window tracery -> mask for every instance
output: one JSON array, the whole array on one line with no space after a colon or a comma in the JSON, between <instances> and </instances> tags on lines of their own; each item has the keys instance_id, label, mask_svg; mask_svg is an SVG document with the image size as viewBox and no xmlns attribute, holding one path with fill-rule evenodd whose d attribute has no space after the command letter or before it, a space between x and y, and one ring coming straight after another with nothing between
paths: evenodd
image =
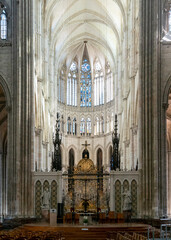
<instances>
[{"instance_id":1,"label":"window tracery","mask_svg":"<svg viewBox=\"0 0 171 240\"><path fill-rule=\"evenodd\" d=\"M163 14L163 22L162 26L163 36L162 41L169 41L170 43L171 39L171 1L169 0L170 1L166 1L164 5Z\"/></svg>"},{"instance_id":2,"label":"window tracery","mask_svg":"<svg viewBox=\"0 0 171 240\"><path fill-rule=\"evenodd\" d=\"M171 2L169 5L168 18L168 27L170 33L171 31Z\"/></svg>"},{"instance_id":3,"label":"window tracery","mask_svg":"<svg viewBox=\"0 0 171 240\"><path fill-rule=\"evenodd\" d=\"M77 106L77 71L78 73L77 68L77 64L74 62L73 61L70 67L70 72L68 73L67 82L67 105L76 106Z\"/></svg>"},{"instance_id":4,"label":"window tracery","mask_svg":"<svg viewBox=\"0 0 171 240\"><path fill-rule=\"evenodd\" d=\"M72 118L68 117L67 122L67 134L71 134L71 119Z\"/></svg>"},{"instance_id":5,"label":"window tracery","mask_svg":"<svg viewBox=\"0 0 171 240\"><path fill-rule=\"evenodd\" d=\"M89 63L87 59L84 59L82 64L80 74L81 72L80 87L80 106L83 107L91 107L91 89L92 85L91 80L91 68Z\"/></svg>"},{"instance_id":6,"label":"window tracery","mask_svg":"<svg viewBox=\"0 0 171 240\"><path fill-rule=\"evenodd\" d=\"M58 99L61 103L65 103L65 78L64 71L63 68L60 72L59 80L58 85Z\"/></svg>"},{"instance_id":7,"label":"window tracery","mask_svg":"<svg viewBox=\"0 0 171 240\"><path fill-rule=\"evenodd\" d=\"M100 133L100 124L99 117L96 117L95 122L95 129L94 134L97 135Z\"/></svg>"},{"instance_id":8,"label":"window tracery","mask_svg":"<svg viewBox=\"0 0 171 240\"><path fill-rule=\"evenodd\" d=\"M76 118L74 118L73 121L73 135L76 135L77 124L76 123Z\"/></svg>"},{"instance_id":9,"label":"window tracery","mask_svg":"<svg viewBox=\"0 0 171 240\"><path fill-rule=\"evenodd\" d=\"M99 61L97 60L96 59L95 66L95 70L94 87L94 106L96 106L104 104L104 77L103 73L102 68Z\"/></svg>"},{"instance_id":10,"label":"window tracery","mask_svg":"<svg viewBox=\"0 0 171 240\"><path fill-rule=\"evenodd\" d=\"M0 34L2 40L6 40L7 38L7 13L5 9L7 8L3 5L5 4L0 3L0 32L1 36Z\"/></svg>"},{"instance_id":11,"label":"window tracery","mask_svg":"<svg viewBox=\"0 0 171 240\"><path fill-rule=\"evenodd\" d=\"M85 119L83 118L81 119L80 128L80 133L81 135L85 135Z\"/></svg>"},{"instance_id":12,"label":"window tracery","mask_svg":"<svg viewBox=\"0 0 171 240\"><path fill-rule=\"evenodd\" d=\"M87 120L87 135L91 135L91 119L89 117Z\"/></svg>"},{"instance_id":13,"label":"window tracery","mask_svg":"<svg viewBox=\"0 0 171 240\"><path fill-rule=\"evenodd\" d=\"M106 102L109 102L113 100L113 85L114 87L113 82L113 75L111 71L111 69L109 63L107 63L106 70L106 84L107 82L106 91Z\"/></svg>"}]
</instances>

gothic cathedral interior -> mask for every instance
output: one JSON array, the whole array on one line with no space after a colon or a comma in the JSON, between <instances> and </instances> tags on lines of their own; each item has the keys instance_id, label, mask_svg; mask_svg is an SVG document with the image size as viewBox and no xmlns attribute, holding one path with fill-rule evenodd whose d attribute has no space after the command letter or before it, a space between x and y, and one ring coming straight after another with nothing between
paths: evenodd
<instances>
[{"instance_id":1,"label":"gothic cathedral interior","mask_svg":"<svg viewBox=\"0 0 171 240\"><path fill-rule=\"evenodd\" d=\"M63 221L63 217L71 213L92 215L91 221L96 221L100 213L108 214L110 212L131 214L131 219L151 219L170 218L171 214L171 79L171 0L28 0L0 0L0 220L20 218L47 218L50 209L56 209L58 221Z\"/></svg>"}]
</instances>

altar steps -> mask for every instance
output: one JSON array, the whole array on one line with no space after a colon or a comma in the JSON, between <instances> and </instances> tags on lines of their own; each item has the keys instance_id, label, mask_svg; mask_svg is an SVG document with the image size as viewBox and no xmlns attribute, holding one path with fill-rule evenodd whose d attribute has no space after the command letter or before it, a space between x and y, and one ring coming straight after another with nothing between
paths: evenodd
<instances>
[{"instance_id":1,"label":"altar steps","mask_svg":"<svg viewBox=\"0 0 171 240\"><path fill-rule=\"evenodd\" d=\"M75 229L75 232L65 232L64 235L65 239L68 240L91 240L89 239L94 240L105 240L107 237L107 232L105 231L88 231L84 230L86 231L79 230L79 231Z\"/></svg>"},{"instance_id":2,"label":"altar steps","mask_svg":"<svg viewBox=\"0 0 171 240\"><path fill-rule=\"evenodd\" d=\"M28 224L23 226L23 229L31 231L54 231L62 234L62 235L65 239L66 240L98 240L96 239L102 240L106 240L110 234L111 233L117 236L117 232L123 233L128 232L133 233L131 232L143 233L147 234L147 232L149 225L132 223L108 224L100 224L84 226L79 225L65 224L56 224L58 225L52 227L48 224L46 225L39 223L41 224Z\"/></svg>"}]
</instances>

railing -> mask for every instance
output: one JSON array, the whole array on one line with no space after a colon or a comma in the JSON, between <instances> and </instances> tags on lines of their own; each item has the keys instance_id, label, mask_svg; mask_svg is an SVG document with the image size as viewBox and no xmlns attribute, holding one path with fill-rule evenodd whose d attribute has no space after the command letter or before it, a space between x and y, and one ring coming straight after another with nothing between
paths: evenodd
<instances>
[{"instance_id":1,"label":"railing","mask_svg":"<svg viewBox=\"0 0 171 240\"><path fill-rule=\"evenodd\" d=\"M161 224L160 229L160 239L167 239L165 240L170 239L171 239L171 224Z\"/></svg>"}]
</instances>

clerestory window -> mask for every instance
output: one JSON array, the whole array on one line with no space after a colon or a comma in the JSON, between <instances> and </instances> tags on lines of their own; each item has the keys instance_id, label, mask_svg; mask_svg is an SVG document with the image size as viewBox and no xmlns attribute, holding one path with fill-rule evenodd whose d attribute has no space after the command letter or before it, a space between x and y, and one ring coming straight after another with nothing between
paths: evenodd
<instances>
[{"instance_id":1,"label":"clerestory window","mask_svg":"<svg viewBox=\"0 0 171 240\"><path fill-rule=\"evenodd\" d=\"M80 106L83 107L91 107L91 90L92 86L91 75L91 68L89 63L87 59L84 59L81 68L80 75L81 73L80 86Z\"/></svg>"},{"instance_id":2,"label":"clerestory window","mask_svg":"<svg viewBox=\"0 0 171 240\"><path fill-rule=\"evenodd\" d=\"M95 70L94 87L94 105L96 106L104 104L104 77L103 73L102 68L98 60L96 60L95 65Z\"/></svg>"},{"instance_id":3,"label":"clerestory window","mask_svg":"<svg viewBox=\"0 0 171 240\"><path fill-rule=\"evenodd\" d=\"M67 82L67 105L73 106L77 106L77 71L78 73L77 68L77 64L74 62L73 61L70 67L70 72L68 73Z\"/></svg>"},{"instance_id":4,"label":"clerestory window","mask_svg":"<svg viewBox=\"0 0 171 240\"><path fill-rule=\"evenodd\" d=\"M113 91L114 91L113 88L114 84L113 86L113 75L111 71L109 63L107 63L106 72L106 90L107 88L106 96L106 102L108 102L112 101L114 96Z\"/></svg>"},{"instance_id":5,"label":"clerestory window","mask_svg":"<svg viewBox=\"0 0 171 240\"><path fill-rule=\"evenodd\" d=\"M2 40L6 40L7 38L7 14L5 8L5 7L1 2L0 5L0 31L1 35L0 35Z\"/></svg>"}]
</instances>

